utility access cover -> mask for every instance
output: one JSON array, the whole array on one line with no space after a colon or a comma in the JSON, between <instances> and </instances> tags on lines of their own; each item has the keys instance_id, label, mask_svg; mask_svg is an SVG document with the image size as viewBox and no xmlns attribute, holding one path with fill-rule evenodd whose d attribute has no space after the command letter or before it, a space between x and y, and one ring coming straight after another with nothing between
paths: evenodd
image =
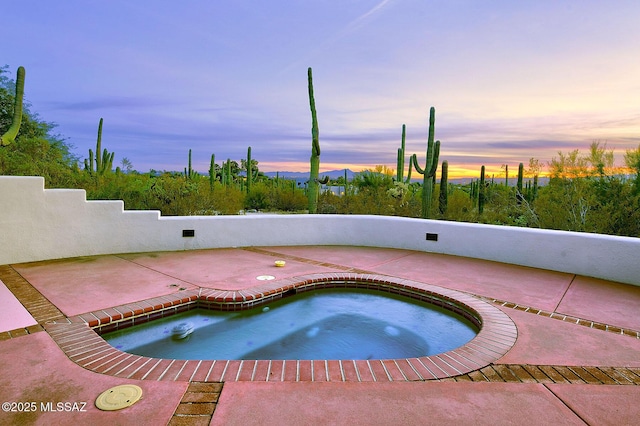
<instances>
[{"instance_id":1,"label":"utility access cover","mask_svg":"<svg viewBox=\"0 0 640 426\"><path fill-rule=\"evenodd\" d=\"M135 385L119 385L105 391L99 395L95 402L96 407L104 411L113 411L122 409L130 406L137 402L142 396L142 389Z\"/></svg>"}]
</instances>

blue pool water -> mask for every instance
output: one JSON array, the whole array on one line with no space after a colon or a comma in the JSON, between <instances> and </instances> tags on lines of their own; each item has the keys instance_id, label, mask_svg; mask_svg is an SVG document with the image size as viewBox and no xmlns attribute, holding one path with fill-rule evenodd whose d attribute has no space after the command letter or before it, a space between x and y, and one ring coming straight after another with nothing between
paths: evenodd
<instances>
[{"instance_id":1,"label":"blue pool water","mask_svg":"<svg viewBox=\"0 0 640 426\"><path fill-rule=\"evenodd\" d=\"M426 356L445 352L465 344L477 335L477 327L463 317L433 305L389 293L355 289L333 289L305 292L244 311L226 312L198 309L103 335L111 345L123 351L140 355L159 358L191 359L387 359Z\"/></svg>"}]
</instances>

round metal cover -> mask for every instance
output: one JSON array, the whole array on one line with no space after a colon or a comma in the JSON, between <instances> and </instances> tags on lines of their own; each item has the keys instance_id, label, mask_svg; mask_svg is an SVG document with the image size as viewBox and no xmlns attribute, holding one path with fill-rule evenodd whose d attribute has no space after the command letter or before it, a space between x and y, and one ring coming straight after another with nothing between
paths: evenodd
<instances>
[{"instance_id":1,"label":"round metal cover","mask_svg":"<svg viewBox=\"0 0 640 426\"><path fill-rule=\"evenodd\" d=\"M105 391L97 397L95 404L98 409L105 411L110 411L119 410L130 406L137 402L142 396L142 389L135 385L119 385Z\"/></svg>"},{"instance_id":2,"label":"round metal cover","mask_svg":"<svg viewBox=\"0 0 640 426\"><path fill-rule=\"evenodd\" d=\"M257 280L271 280L275 279L275 276L267 275L261 275L256 277Z\"/></svg>"}]
</instances>

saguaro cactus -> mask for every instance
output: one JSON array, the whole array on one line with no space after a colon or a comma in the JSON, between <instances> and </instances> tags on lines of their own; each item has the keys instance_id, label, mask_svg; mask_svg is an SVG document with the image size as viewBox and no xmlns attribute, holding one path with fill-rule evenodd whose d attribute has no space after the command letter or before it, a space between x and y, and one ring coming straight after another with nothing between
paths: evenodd
<instances>
[{"instance_id":1,"label":"saguaro cactus","mask_svg":"<svg viewBox=\"0 0 640 426\"><path fill-rule=\"evenodd\" d=\"M251 155L251 148L249 145L247 152L247 158L245 166L246 172L247 182L246 187L246 191L248 194L251 190L252 182L257 179L258 175L258 170L256 170L254 174L253 169L253 165Z\"/></svg>"},{"instance_id":2,"label":"saguaro cactus","mask_svg":"<svg viewBox=\"0 0 640 426\"><path fill-rule=\"evenodd\" d=\"M523 200L523 176L524 174L523 163L519 163L518 174L516 192L516 199L519 205Z\"/></svg>"},{"instance_id":3,"label":"saguaro cactus","mask_svg":"<svg viewBox=\"0 0 640 426\"><path fill-rule=\"evenodd\" d=\"M447 210L448 198L448 161L442 161L441 172L441 176L439 198L439 210L441 215L445 215Z\"/></svg>"},{"instance_id":4,"label":"saguaro cactus","mask_svg":"<svg viewBox=\"0 0 640 426\"><path fill-rule=\"evenodd\" d=\"M231 161L228 157L226 164L226 172L225 177L226 175L226 179L225 183L227 187L230 187L232 183L231 166Z\"/></svg>"},{"instance_id":5,"label":"saguaro cactus","mask_svg":"<svg viewBox=\"0 0 640 426\"><path fill-rule=\"evenodd\" d=\"M481 172L479 185L478 192L478 210L479 214L483 213L485 198L485 194L486 190L485 185L485 167L483 164L481 167Z\"/></svg>"},{"instance_id":6,"label":"saguaro cactus","mask_svg":"<svg viewBox=\"0 0 640 426\"><path fill-rule=\"evenodd\" d=\"M247 151L246 170L246 178L247 182L246 191L248 194L251 190L252 179L251 154L251 147L249 146Z\"/></svg>"},{"instance_id":7,"label":"saguaro cactus","mask_svg":"<svg viewBox=\"0 0 640 426\"><path fill-rule=\"evenodd\" d=\"M95 158L93 151L89 148L89 160L85 160L85 170L92 174L95 173L100 176L112 170L114 153L109 153L106 147L101 153L101 140L102 134L103 118L99 120L98 134L96 146ZM95 159L95 171L94 168L94 157Z\"/></svg>"},{"instance_id":8,"label":"saguaro cactus","mask_svg":"<svg viewBox=\"0 0 640 426\"><path fill-rule=\"evenodd\" d=\"M17 74L14 104L14 109L12 122L8 130L0 136L0 146L6 146L14 142L20 128L21 124L23 109L24 82L25 80L25 69L21 65L17 70Z\"/></svg>"},{"instance_id":9,"label":"saguaro cactus","mask_svg":"<svg viewBox=\"0 0 640 426\"><path fill-rule=\"evenodd\" d=\"M402 128L402 133L401 146L398 150L397 159L397 164L396 181L401 182L410 183L411 175L411 159L410 157L408 172L406 181L404 178L404 167L405 149L406 127L403 123Z\"/></svg>"},{"instance_id":10,"label":"saguaro cactus","mask_svg":"<svg viewBox=\"0 0 640 426\"><path fill-rule=\"evenodd\" d=\"M347 169L345 169L344 172L344 195L347 196L348 194L348 180Z\"/></svg>"},{"instance_id":11,"label":"saguaro cactus","mask_svg":"<svg viewBox=\"0 0 640 426\"><path fill-rule=\"evenodd\" d=\"M418 173L423 175L422 202L422 218L428 218L430 215L431 206L435 173L437 169L440 146L440 142L439 140L434 143L435 121L435 108L431 107L430 111L428 140L426 154L426 163L423 170L418 163L417 156L415 153L411 158L412 164Z\"/></svg>"},{"instance_id":12,"label":"saguaro cactus","mask_svg":"<svg viewBox=\"0 0 640 426\"><path fill-rule=\"evenodd\" d=\"M198 175L196 171L192 169L192 151L193 150L189 149L188 156L188 168L184 168L184 175L188 181L196 178Z\"/></svg>"},{"instance_id":13,"label":"saguaro cactus","mask_svg":"<svg viewBox=\"0 0 640 426\"><path fill-rule=\"evenodd\" d=\"M313 89L312 72L312 68L308 67L308 87L310 106L312 117L312 153L310 159L310 175L307 193L308 197L309 213L317 213L317 203L320 183L325 184L328 182L328 176L321 180L318 177L319 173L320 157L319 132L317 119Z\"/></svg>"},{"instance_id":14,"label":"saguaro cactus","mask_svg":"<svg viewBox=\"0 0 640 426\"><path fill-rule=\"evenodd\" d=\"M209 172L209 181L210 191L213 191L216 178L215 163L215 154L212 154L211 156Z\"/></svg>"}]
</instances>

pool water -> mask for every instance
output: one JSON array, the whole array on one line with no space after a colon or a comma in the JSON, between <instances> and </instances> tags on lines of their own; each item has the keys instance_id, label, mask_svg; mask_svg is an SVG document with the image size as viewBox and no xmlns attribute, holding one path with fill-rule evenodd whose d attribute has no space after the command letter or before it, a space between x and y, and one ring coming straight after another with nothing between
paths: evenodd
<instances>
[{"instance_id":1,"label":"pool water","mask_svg":"<svg viewBox=\"0 0 640 426\"><path fill-rule=\"evenodd\" d=\"M478 328L466 319L452 312L433 305L406 297L378 291L355 289L332 289L305 292L247 310L231 312L196 309L122 330L104 334L103 338L116 348L129 353L158 358L187 359L236 359L240 360L283 359L388 359L427 356L449 351L465 344L477 335ZM173 329L184 329L185 325L194 331L182 339L172 335Z\"/></svg>"}]
</instances>

